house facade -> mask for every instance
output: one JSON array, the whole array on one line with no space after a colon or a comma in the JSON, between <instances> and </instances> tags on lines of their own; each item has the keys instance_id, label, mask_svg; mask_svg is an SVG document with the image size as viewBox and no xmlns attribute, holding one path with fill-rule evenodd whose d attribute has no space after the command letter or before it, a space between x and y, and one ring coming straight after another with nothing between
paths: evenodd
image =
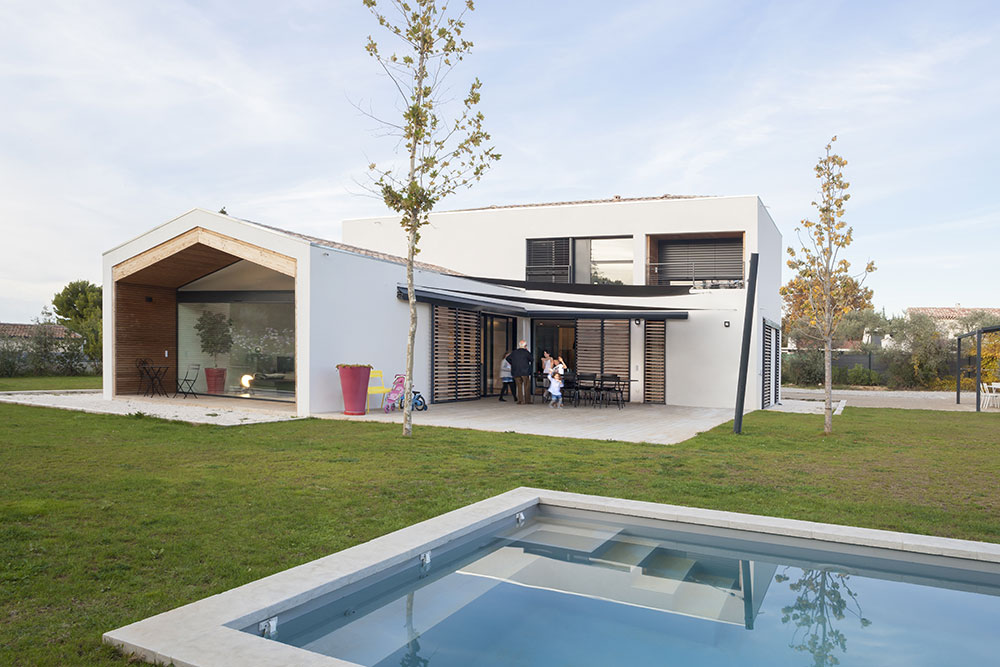
<instances>
[{"instance_id":1,"label":"house facade","mask_svg":"<svg viewBox=\"0 0 1000 667\"><path fill-rule=\"evenodd\" d=\"M543 349L562 354L574 371L617 374L627 385L628 401L731 408L735 399L749 254L761 254L746 407L753 410L777 400L780 236L757 197L737 198L665 199L582 204L494 209L434 214L415 273L418 320L414 384L432 403L482 398L500 392L499 360L523 338L538 357ZM337 363L369 363L390 378L404 369L408 318L403 237L397 221L386 218L345 222L343 244L196 208L104 253L104 353L106 398L137 393L143 378L135 362L143 358L162 375L163 385L171 391L179 378L193 377L197 393L293 402L301 416L342 410ZM223 321L230 338L220 351L205 343L212 319ZM226 369L222 383L207 381L205 369Z\"/></svg>"},{"instance_id":2,"label":"house facade","mask_svg":"<svg viewBox=\"0 0 1000 667\"><path fill-rule=\"evenodd\" d=\"M750 254L760 255L746 406L762 407L778 401L780 390L780 325L781 235L758 196L714 197L664 196L500 207L431 213L429 225L421 229L420 260L529 291L546 290L576 301L585 298L667 312L684 313L684 317L657 319L637 315L614 325L628 330L617 336L620 360L613 368L620 374L626 358L632 400L690 406L725 407L734 406ZM590 320L544 316L520 319L520 337L529 340L537 357L543 348L563 354L574 370L600 371L603 367L578 347L591 348L597 325ZM406 254L405 238L396 216L344 222L344 242L396 254Z\"/></svg>"}]
</instances>

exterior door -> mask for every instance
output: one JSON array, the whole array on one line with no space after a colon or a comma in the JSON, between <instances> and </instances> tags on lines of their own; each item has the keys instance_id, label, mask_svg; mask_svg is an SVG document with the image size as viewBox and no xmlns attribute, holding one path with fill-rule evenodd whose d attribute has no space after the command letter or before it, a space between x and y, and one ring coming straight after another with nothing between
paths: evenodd
<instances>
[{"instance_id":1,"label":"exterior door","mask_svg":"<svg viewBox=\"0 0 1000 667\"><path fill-rule=\"evenodd\" d=\"M516 345L515 336L515 318L497 315L486 314L482 315L482 342L483 376L482 396L493 396L498 395L502 387L502 383L500 375L500 365L505 354L514 350Z\"/></svg>"}]
</instances>

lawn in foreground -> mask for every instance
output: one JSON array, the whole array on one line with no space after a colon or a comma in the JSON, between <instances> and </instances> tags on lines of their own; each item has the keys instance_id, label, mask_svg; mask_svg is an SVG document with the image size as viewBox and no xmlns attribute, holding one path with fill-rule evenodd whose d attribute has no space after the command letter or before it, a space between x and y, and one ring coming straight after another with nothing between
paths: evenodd
<instances>
[{"instance_id":1,"label":"lawn in foreground","mask_svg":"<svg viewBox=\"0 0 1000 667\"><path fill-rule=\"evenodd\" d=\"M102 376L42 376L10 377L0 377L0 392L17 391L84 389L102 389Z\"/></svg>"},{"instance_id":2,"label":"lawn in foreground","mask_svg":"<svg viewBox=\"0 0 1000 667\"><path fill-rule=\"evenodd\" d=\"M313 559L521 485L779 516L1000 542L1000 501L995 488L1000 466L1000 415L849 408L836 421L833 437L820 436L822 417L759 412L746 417L744 437L735 437L727 424L676 446L561 439L424 427L410 440L398 436L398 425L311 420L230 428L190 425L143 418L96 415L0 404L0 597L5 625L0 664L124 664L99 641L102 632Z\"/></svg>"}]
</instances>

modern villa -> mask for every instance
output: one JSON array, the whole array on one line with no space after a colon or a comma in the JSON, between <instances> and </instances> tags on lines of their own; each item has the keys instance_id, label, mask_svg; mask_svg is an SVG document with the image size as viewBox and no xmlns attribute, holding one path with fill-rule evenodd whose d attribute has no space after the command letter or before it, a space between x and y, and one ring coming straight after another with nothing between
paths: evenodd
<instances>
[{"instance_id":1,"label":"modern villa","mask_svg":"<svg viewBox=\"0 0 1000 667\"><path fill-rule=\"evenodd\" d=\"M537 359L543 349L563 356L572 371L618 375L626 384L627 401L719 408L735 405L750 254L759 255L745 406L752 411L778 401L780 388L780 233L758 196L688 197L665 196L501 207L434 213L423 231L415 281L419 323L413 384L434 404L496 395L500 388L499 367L503 354L525 338ZM179 378L189 378L196 393L293 402L303 417L343 409L337 363L369 363L390 378L404 369L408 315L405 273L405 235L395 217L345 221L342 244L196 208L104 253L104 328L105 398L137 393L141 380L135 360L148 358L171 393ZM198 323L215 313L230 323L231 345L217 356L204 353ZM208 387L204 369L225 368L225 377Z\"/></svg>"}]
</instances>

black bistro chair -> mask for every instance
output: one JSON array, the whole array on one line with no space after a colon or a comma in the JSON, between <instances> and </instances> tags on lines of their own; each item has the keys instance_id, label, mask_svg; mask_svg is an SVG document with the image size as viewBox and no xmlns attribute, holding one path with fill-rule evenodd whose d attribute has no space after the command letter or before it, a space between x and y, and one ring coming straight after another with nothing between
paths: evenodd
<instances>
[{"instance_id":1,"label":"black bistro chair","mask_svg":"<svg viewBox=\"0 0 1000 667\"><path fill-rule=\"evenodd\" d=\"M183 395L185 399L189 396L198 397L192 384L197 380L200 369L200 364L193 364L188 364L184 377L178 377L177 384L177 389L174 395L175 398L179 393Z\"/></svg>"},{"instance_id":2,"label":"black bistro chair","mask_svg":"<svg viewBox=\"0 0 1000 667\"><path fill-rule=\"evenodd\" d=\"M144 395L151 392L153 382L152 377L149 372L150 360L145 358L138 358L134 361L139 376L139 380L137 393Z\"/></svg>"}]
</instances>

